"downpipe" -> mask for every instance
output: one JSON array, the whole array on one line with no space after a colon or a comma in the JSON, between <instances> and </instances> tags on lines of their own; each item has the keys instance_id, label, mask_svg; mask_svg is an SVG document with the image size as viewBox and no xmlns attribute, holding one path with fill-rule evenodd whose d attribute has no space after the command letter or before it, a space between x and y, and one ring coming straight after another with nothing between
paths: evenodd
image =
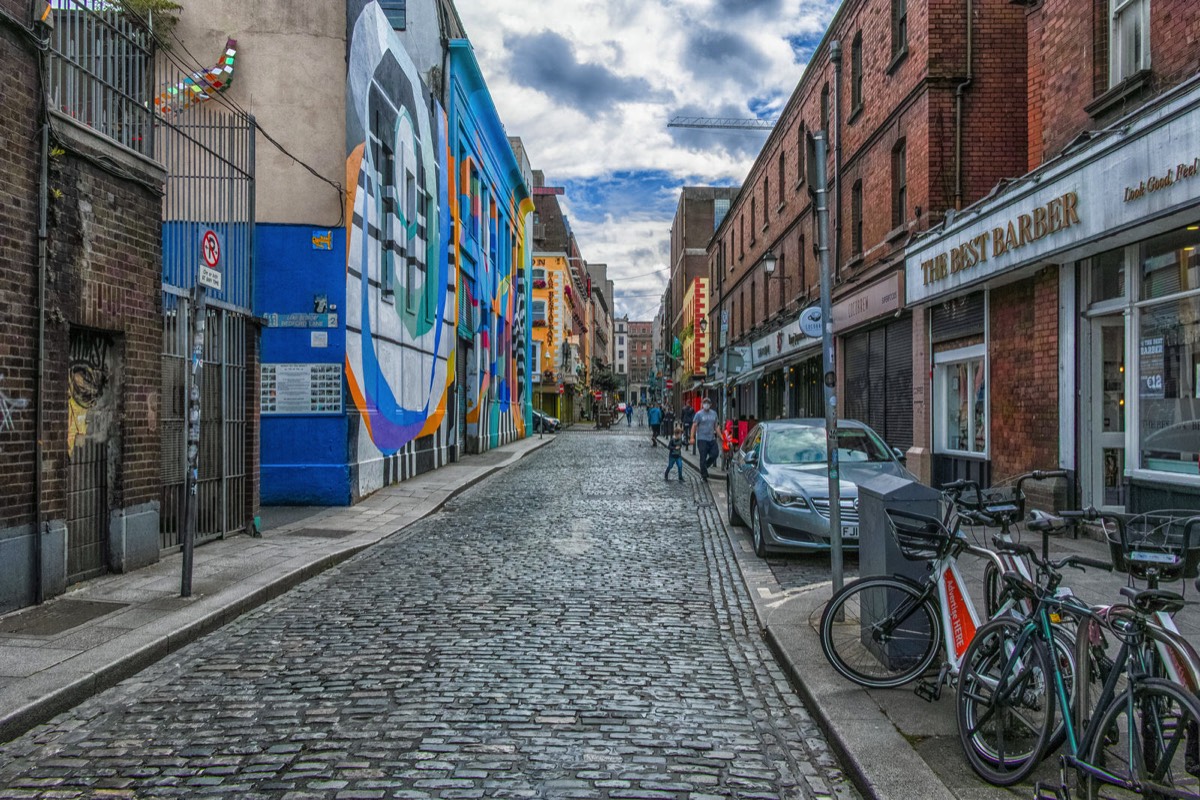
<instances>
[{"instance_id":1,"label":"downpipe","mask_svg":"<svg viewBox=\"0 0 1200 800\"><path fill-rule=\"evenodd\" d=\"M832 131L834 158L832 181L834 190L834 206L833 268L835 281L840 281L842 263L841 259L842 239L842 205L843 199L840 172L842 160L841 113L842 51L839 39L830 44L830 59L834 66L833 117Z\"/></svg>"},{"instance_id":2,"label":"downpipe","mask_svg":"<svg viewBox=\"0 0 1200 800\"><path fill-rule=\"evenodd\" d=\"M38 298L37 302L38 332L35 402L35 471L34 492L35 520L34 543L34 573L33 578L35 603L39 605L45 601L43 578L43 539L45 523L45 513L43 503L44 479L45 377L46 337L45 326L47 273L48 269L48 206L49 178L48 174L49 158L49 118L43 120L40 139L40 163L38 213Z\"/></svg>"},{"instance_id":3,"label":"downpipe","mask_svg":"<svg viewBox=\"0 0 1200 800\"><path fill-rule=\"evenodd\" d=\"M963 128L963 101L966 90L970 88L973 82L973 0L966 0L966 71L964 80L956 86L955 101L956 106L955 117L955 192L954 207L956 211L961 210L963 201L963 155L962 150Z\"/></svg>"}]
</instances>

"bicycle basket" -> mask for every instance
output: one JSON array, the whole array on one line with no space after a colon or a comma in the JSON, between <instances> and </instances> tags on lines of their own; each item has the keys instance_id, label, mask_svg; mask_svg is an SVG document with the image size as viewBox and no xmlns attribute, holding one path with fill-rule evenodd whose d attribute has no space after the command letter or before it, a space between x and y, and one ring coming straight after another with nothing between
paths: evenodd
<instances>
[{"instance_id":1,"label":"bicycle basket","mask_svg":"<svg viewBox=\"0 0 1200 800\"><path fill-rule=\"evenodd\" d=\"M939 520L923 515L887 508L885 511L893 537L903 557L909 560L918 561L938 560L949 552L954 537Z\"/></svg>"},{"instance_id":2,"label":"bicycle basket","mask_svg":"<svg viewBox=\"0 0 1200 800\"><path fill-rule=\"evenodd\" d=\"M981 510L990 515L1006 514L1013 521L1020 521L1025 515L1025 494L1015 486L1000 486L976 490L972 489L965 490L958 499L959 506L973 510Z\"/></svg>"},{"instance_id":3,"label":"bicycle basket","mask_svg":"<svg viewBox=\"0 0 1200 800\"><path fill-rule=\"evenodd\" d=\"M1196 578L1200 573L1200 522L1193 523L1189 543L1183 542L1187 522L1200 516L1190 511L1155 511L1126 517L1124 521L1127 541L1123 543L1117 529L1106 526L1106 534L1114 568L1140 580L1154 579L1168 582Z\"/></svg>"}]
</instances>

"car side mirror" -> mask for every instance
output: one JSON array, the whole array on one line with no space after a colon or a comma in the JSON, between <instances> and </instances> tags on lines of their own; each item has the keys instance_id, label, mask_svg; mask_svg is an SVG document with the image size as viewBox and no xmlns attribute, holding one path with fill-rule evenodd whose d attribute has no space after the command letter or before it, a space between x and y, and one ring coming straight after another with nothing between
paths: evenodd
<instances>
[{"instance_id":1,"label":"car side mirror","mask_svg":"<svg viewBox=\"0 0 1200 800\"><path fill-rule=\"evenodd\" d=\"M744 463L748 465L755 465L758 460L758 452L755 450L751 450L746 452L743 456Z\"/></svg>"},{"instance_id":2,"label":"car side mirror","mask_svg":"<svg viewBox=\"0 0 1200 800\"><path fill-rule=\"evenodd\" d=\"M902 463L906 463L906 453L897 447L893 447L892 451L897 460Z\"/></svg>"}]
</instances>

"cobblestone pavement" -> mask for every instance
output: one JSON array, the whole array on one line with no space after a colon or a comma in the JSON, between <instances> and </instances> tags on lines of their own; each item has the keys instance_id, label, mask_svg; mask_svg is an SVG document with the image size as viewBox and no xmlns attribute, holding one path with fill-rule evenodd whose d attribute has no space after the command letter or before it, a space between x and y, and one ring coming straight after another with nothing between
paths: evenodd
<instances>
[{"instance_id":1,"label":"cobblestone pavement","mask_svg":"<svg viewBox=\"0 0 1200 800\"><path fill-rule=\"evenodd\" d=\"M711 498L690 471L684 483L662 481L666 455L632 432L571 433L455 499L444 510L234 622L131 679L0 748L0 798L133 797L344 798L802 798L855 796L814 722L792 691L763 641Z\"/></svg>"}]
</instances>

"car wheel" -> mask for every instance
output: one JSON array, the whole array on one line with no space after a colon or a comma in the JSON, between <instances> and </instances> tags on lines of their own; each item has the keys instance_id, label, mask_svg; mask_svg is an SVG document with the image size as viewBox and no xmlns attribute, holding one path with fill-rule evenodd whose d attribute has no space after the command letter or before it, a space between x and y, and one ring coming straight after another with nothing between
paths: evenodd
<instances>
[{"instance_id":1,"label":"car wheel","mask_svg":"<svg viewBox=\"0 0 1200 800\"><path fill-rule=\"evenodd\" d=\"M727 475L726 480L727 514L727 518L730 525L745 525L744 521L737 512L734 502L734 496L731 476Z\"/></svg>"},{"instance_id":2,"label":"car wheel","mask_svg":"<svg viewBox=\"0 0 1200 800\"><path fill-rule=\"evenodd\" d=\"M752 501L750 512L750 525L752 533L755 554L761 558L766 558L768 554L766 540L765 524L758 510L756 502Z\"/></svg>"}]
</instances>

